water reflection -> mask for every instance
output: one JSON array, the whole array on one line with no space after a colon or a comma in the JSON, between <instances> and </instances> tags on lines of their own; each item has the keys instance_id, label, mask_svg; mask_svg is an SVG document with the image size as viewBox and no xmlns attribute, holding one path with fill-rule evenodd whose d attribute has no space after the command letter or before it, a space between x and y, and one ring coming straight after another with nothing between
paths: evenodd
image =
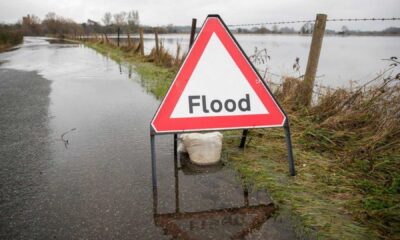
<instances>
[{"instance_id":1,"label":"water reflection","mask_svg":"<svg viewBox=\"0 0 400 240\"><path fill-rule=\"evenodd\" d=\"M165 200L158 197L158 191L157 187L153 189L153 216L155 226L162 228L165 234L177 239L243 239L256 230L259 230L264 223L271 217L275 209L272 203L261 203L260 199L251 205L249 197L249 192L247 187L243 185L242 200L238 199L234 205L240 204L234 207L203 209L199 211L185 211L181 209L179 174L181 170L186 176L212 173L220 171L223 167L223 163L212 167L197 166L190 163L187 154L174 154L174 173L175 181L174 185L175 191L175 210L172 212L160 212L158 205L159 201L166 202Z\"/></svg>"}]
</instances>

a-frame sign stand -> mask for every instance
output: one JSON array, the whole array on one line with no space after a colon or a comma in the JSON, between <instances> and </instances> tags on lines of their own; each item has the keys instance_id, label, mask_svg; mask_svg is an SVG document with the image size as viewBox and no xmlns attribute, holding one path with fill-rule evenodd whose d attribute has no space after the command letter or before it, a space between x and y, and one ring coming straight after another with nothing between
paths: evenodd
<instances>
[{"instance_id":1,"label":"a-frame sign stand","mask_svg":"<svg viewBox=\"0 0 400 240\"><path fill-rule=\"evenodd\" d=\"M284 128L288 152L289 172L294 177L295 171L289 123L287 115L279 104L266 84L246 55L219 15L208 15L189 52L180 68L165 97L161 103L151 122L150 127L152 170L152 179L153 187L157 187L156 167L155 134L174 134L174 154L177 154L177 133L221 130L244 129L241 141L240 147L244 147L248 129L255 128L280 127Z\"/></svg>"}]
</instances>

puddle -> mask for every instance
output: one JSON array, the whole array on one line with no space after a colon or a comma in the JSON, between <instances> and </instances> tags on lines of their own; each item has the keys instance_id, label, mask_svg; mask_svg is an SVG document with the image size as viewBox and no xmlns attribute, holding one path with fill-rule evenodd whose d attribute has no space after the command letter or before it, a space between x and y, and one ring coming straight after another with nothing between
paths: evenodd
<instances>
[{"instance_id":1,"label":"puddle","mask_svg":"<svg viewBox=\"0 0 400 240\"><path fill-rule=\"evenodd\" d=\"M229 181L235 178L230 170L225 169L223 164L205 167L191 165L186 154L182 154L174 156L174 197L173 206L162 205L170 211L164 209L160 211L159 202L167 202L158 196L158 188L153 189L153 214L154 224L162 228L166 234L174 238L183 239L247 239L266 235L261 233L260 229L272 216L275 209L265 192L256 192L250 191L244 186L237 188L240 185L235 182ZM200 199L189 195L193 194L193 190L189 190L188 187L202 188L202 184L207 183ZM190 178L195 178L196 174L198 178L196 182L201 183L196 186L187 184ZM276 234L273 239L292 239L293 235L288 234L286 238L282 238L283 234ZM203 199L208 202L207 206L197 208L197 204L201 205ZM224 199L220 198L221 195L225 195ZM183 194L182 191L188 191Z\"/></svg>"}]
</instances>

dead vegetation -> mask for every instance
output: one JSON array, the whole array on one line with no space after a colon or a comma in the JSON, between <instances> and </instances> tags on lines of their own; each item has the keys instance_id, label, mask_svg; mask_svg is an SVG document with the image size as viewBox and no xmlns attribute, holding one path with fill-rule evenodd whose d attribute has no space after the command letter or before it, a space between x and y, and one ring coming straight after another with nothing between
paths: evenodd
<instances>
[{"instance_id":1,"label":"dead vegetation","mask_svg":"<svg viewBox=\"0 0 400 240\"><path fill-rule=\"evenodd\" d=\"M257 187L267 187L276 201L291 209L294 214L300 218L303 225L320 233L322 238L343 239L396 239L400 237L400 86L399 62L393 56L390 60L390 66L374 79L352 91L348 89L327 89L322 93L316 94L312 105L308 107L300 106L297 99L303 92L301 79L287 77L275 91L275 95L288 113L291 123L298 176L294 178L287 177L286 147L283 140L283 132L275 129L265 129L253 130L250 135L252 140L243 154L233 157L233 165ZM291 184L282 184L283 181ZM334 223L330 219L338 221Z\"/></svg>"}]
</instances>

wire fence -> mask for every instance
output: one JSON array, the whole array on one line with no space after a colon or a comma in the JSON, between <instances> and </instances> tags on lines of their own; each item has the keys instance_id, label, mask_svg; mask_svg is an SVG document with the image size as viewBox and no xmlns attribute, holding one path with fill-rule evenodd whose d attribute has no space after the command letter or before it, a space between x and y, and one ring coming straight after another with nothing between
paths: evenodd
<instances>
[{"instance_id":1,"label":"wire fence","mask_svg":"<svg viewBox=\"0 0 400 240\"><path fill-rule=\"evenodd\" d=\"M311 23L317 21L314 19L312 20L304 20L284 21L278 21L266 22L256 23L242 24L226 25L229 27L249 27L253 26L274 25L288 24L305 23ZM394 17L390 18L338 18L328 19L325 21L330 22L355 22L360 21L358 22L365 21L396 21L400 20L400 17Z\"/></svg>"}]
</instances>

